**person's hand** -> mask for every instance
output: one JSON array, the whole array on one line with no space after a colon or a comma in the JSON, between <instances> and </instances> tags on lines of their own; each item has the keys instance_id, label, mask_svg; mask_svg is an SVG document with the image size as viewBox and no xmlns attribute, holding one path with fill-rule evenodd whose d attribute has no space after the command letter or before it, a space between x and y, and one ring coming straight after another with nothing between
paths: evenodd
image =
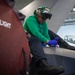
<instances>
[{"instance_id":1,"label":"person's hand","mask_svg":"<svg viewBox=\"0 0 75 75\"><path fill-rule=\"evenodd\" d=\"M60 37L55 37L55 39L58 43L59 38Z\"/></svg>"},{"instance_id":2,"label":"person's hand","mask_svg":"<svg viewBox=\"0 0 75 75\"><path fill-rule=\"evenodd\" d=\"M50 47L48 44L44 43L42 43L42 46L45 47Z\"/></svg>"},{"instance_id":3,"label":"person's hand","mask_svg":"<svg viewBox=\"0 0 75 75\"><path fill-rule=\"evenodd\" d=\"M42 46L46 47L46 43L42 43Z\"/></svg>"},{"instance_id":4,"label":"person's hand","mask_svg":"<svg viewBox=\"0 0 75 75\"><path fill-rule=\"evenodd\" d=\"M49 40L48 45L56 47L57 43L58 42L54 39L55 40Z\"/></svg>"}]
</instances>

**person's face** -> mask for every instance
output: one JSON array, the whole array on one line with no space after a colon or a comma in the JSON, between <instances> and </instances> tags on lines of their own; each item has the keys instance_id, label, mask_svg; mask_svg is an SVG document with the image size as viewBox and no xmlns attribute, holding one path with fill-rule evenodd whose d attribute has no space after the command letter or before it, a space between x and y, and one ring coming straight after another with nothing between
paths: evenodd
<instances>
[{"instance_id":1,"label":"person's face","mask_svg":"<svg viewBox=\"0 0 75 75\"><path fill-rule=\"evenodd\" d=\"M47 20L44 20L42 16L38 16L38 19L39 23L43 23Z\"/></svg>"}]
</instances>

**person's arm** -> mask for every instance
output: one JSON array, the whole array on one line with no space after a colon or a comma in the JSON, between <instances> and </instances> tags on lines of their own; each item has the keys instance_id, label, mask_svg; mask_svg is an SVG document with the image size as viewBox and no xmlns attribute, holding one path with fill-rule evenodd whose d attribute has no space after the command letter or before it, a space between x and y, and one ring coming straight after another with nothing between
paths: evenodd
<instances>
[{"instance_id":1,"label":"person's arm","mask_svg":"<svg viewBox=\"0 0 75 75\"><path fill-rule=\"evenodd\" d=\"M43 31L43 35L49 40L51 40L49 35L48 32L48 27L45 21L45 25Z\"/></svg>"},{"instance_id":2,"label":"person's arm","mask_svg":"<svg viewBox=\"0 0 75 75\"><path fill-rule=\"evenodd\" d=\"M41 41L46 43L48 40L47 38L40 33L38 28L36 24L37 23L30 20L27 20L27 25L29 29L31 34L38 37Z\"/></svg>"}]
</instances>

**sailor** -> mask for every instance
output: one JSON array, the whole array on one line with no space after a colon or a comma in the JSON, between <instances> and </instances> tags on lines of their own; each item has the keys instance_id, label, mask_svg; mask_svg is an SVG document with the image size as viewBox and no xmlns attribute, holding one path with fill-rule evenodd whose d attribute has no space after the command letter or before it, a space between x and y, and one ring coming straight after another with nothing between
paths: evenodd
<instances>
[{"instance_id":1,"label":"sailor","mask_svg":"<svg viewBox=\"0 0 75 75\"><path fill-rule=\"evenodd\" d=\"M49 45L49 46L53 46L56 47L58 43L57 38L55 38L51 40L50 35L48 33L48 27L46 21L47 19L51 19L52 14L51 13L49 8L44 6L40 7L35 10L34 11L34 15L29 16L24 23L24 29L32 36L28 39L29 41L30 50L33 56L34 61L35 59L36 67L39 71L40 72L44 74L46 73L48 75L48 74L51 75L55 75L60 74L64 72L64 68L61 66L55 66L48 64L48 61L44 52L43 48L42 44L43 46L43 43Z\"/></svg>"}]
</instances>

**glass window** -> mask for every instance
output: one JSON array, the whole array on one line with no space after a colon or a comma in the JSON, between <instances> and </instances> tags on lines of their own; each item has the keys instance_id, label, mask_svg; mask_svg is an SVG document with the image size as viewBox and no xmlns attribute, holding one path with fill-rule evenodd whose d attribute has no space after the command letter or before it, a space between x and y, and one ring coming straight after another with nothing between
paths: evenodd
<instances>
[{"instance_id":1,"label":"glass window","mask_svg":"<svg viewBox=\"0 0 75 75\"><path fill-rule=\"evenodd\" d=\"M69 15L63 23L59 30L58 30L57 34L69 44L72 46L75 46L75 6L74 6L70 13L69 14Z\"/></svg>"}]
</instances>

